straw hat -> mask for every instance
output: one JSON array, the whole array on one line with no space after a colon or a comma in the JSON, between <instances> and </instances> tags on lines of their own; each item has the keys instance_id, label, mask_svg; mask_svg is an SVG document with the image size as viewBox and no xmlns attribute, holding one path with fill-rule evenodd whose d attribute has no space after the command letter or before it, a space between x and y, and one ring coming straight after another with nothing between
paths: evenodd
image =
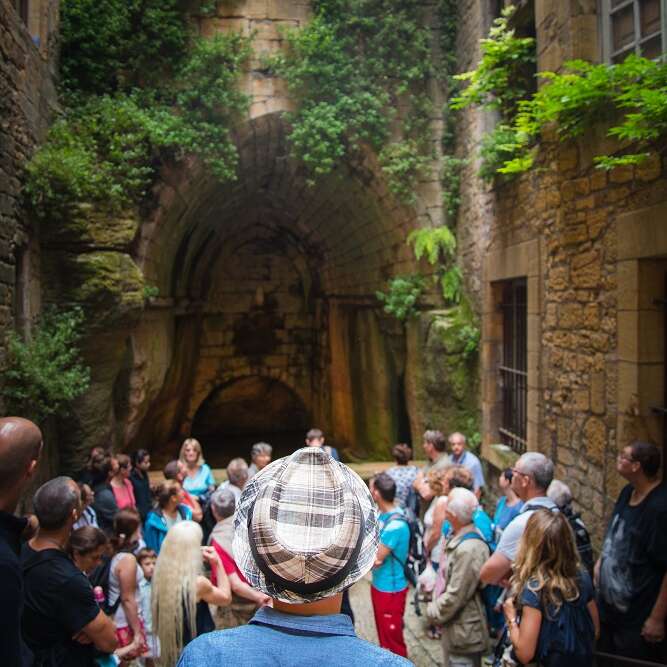
<instances>
[{"instance_id":1,"label":"straw hat","mask_svg":"<svg viewBox=\"0 0 667 667\"><path fill-rule=\"evenodd\" d=\"M244 489L236 511L233 550L236 563L250 585L276 599L290 603L308 602L330 597L346 589L366 574L373 567L378 545L378 530L375 506L367 487L360 477L344 464L337 462L321 448L305 447L284 458L274 461L251 479Z\"/></svg>"}]
</instances>

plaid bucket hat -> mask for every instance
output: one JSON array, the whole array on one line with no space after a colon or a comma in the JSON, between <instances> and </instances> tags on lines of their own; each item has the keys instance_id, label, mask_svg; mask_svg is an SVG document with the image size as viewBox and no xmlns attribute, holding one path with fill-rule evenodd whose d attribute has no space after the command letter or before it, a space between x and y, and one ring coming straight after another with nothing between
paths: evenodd
<instances>
[{"instance_id":1,"label":"plaid bucket hat","mask_svg":"<svg viewBox=\"0 0 667 667\"><path fill-rule=\"evenodd\" d=\"M344 464L337 462L321 448L305 447L288 456L274 461L253 477L244 489L236 510L233 550L236 563L250 585L276 599L290 603L310 602L332 596L346 589L366 574L373 567L378 545L378 530L376 509L368 488L359 476Z\"/></svg>"}]
</instances>

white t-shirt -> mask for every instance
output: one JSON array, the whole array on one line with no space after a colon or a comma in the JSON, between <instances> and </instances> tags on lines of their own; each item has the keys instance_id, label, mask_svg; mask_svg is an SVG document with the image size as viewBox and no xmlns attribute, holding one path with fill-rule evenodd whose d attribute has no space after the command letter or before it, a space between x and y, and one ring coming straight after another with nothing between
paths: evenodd
<instances>
[{"instance_id":1,"label":"white t-shirt","mask_svg":"<svg viewBox=\"0 0 667 667\"><path fill-rule=\"evenodd\" d=\"M497 546L496 551L504 556L513 563L515 560L518 552L519 542L522 536L529 518L536 509L543 507L552 510L558 509L554 502L546 496L542 497L536 497L526 501L521 511L508 525L503 531L499 542Z\"/></svg>"}]
</instances>

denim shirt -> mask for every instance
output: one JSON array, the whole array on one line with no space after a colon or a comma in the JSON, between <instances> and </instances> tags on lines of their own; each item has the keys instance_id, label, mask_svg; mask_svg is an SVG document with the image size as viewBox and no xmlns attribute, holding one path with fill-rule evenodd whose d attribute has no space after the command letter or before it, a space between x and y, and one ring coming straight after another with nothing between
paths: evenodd
<instances>
[{"instance_id":1,"label":"denim shirt","mask_svg":"<svg viewBox=\"0 0 667 667\"><path fill-rule=\"evenodd\" d=\"M357 637L350 618L345 614L302 616L283 613L267 607L258 610L248 625L209 633L202 635L186 646L178 663L178 667L217 667L228 664L237 667L333 667L341 666L347 667L377 665L392 667L412 665L409 661Z\"/></svg>"}]
</instances>

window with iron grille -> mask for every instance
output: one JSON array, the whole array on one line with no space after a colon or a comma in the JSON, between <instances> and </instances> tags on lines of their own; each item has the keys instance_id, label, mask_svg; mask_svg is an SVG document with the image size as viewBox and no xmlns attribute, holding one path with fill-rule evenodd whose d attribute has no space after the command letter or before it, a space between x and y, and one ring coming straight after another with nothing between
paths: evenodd
<instances>
[{"instance_id":1,"label":"window with iron grille","mask_svg":"<svg viewBox=\"0 0 667 667\"><path fill-rule=\"evenodd\" d=\"M502 343L502 358L499 371L502 401L502 421L499 427L499 434L502 443L518 453L526 452L527 422L527 282L525 277L502 282L502 301L501 305L503 334Z\"/></svg>"},{"instance_id":2,"label":"window with iron grille","mask_svg":"<svg viewBox=\"0 0 667 667\"><path fill-rule=\"evenodd\" d=\"M605 61L612 63L622 62L631 52L652 59L660 58L667 49L667 0L602 0L602 29Z\"/></svg>"}]
</instances>

